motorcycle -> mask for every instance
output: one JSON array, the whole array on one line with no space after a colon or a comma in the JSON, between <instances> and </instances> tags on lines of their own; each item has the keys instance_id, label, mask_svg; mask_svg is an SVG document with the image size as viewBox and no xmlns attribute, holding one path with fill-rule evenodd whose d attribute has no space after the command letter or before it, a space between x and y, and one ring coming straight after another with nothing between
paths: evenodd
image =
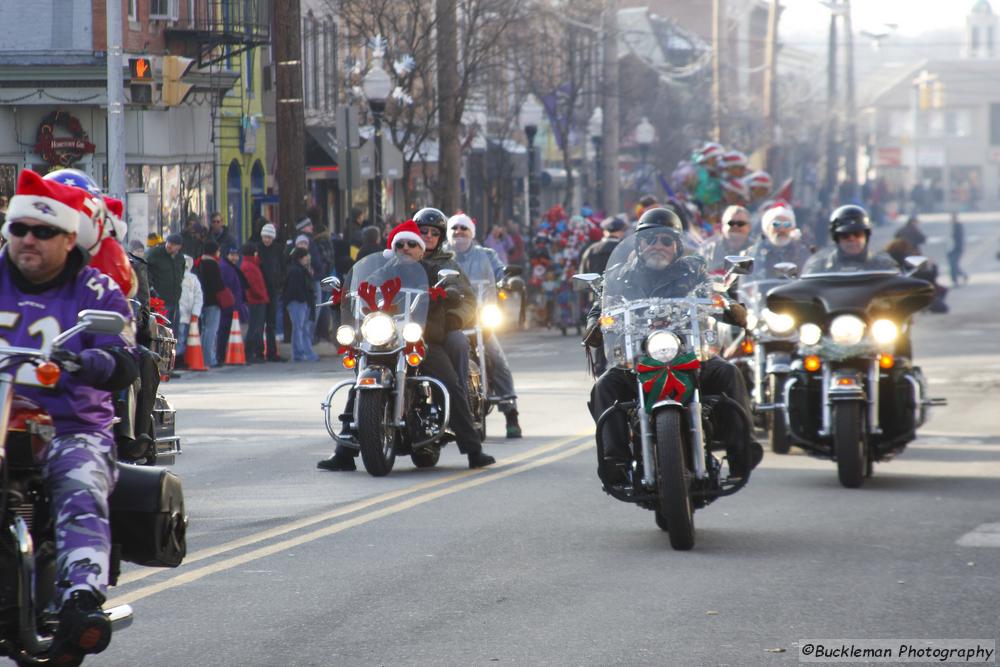
<instances>
[{"instance_id":1,"label":"motorcycle","mask_svg":"<svg viewBox=\"0 0 1000 667\"><path fill-rule=\"evenodd\" d=\"M462 331L469 339L470 352L469 375L467 383L470 408L480 439L486 439L486 416L504 403L512 401L516 397L491 395L490 380L492 369L485 347L486 335L496 332L503 322L503 314L499 304L507 299L510 292L523 292L524 286L523 280L519 277L520 267L505 267L505 277L498 282L488 257L484 252L477 252L466 266L466 275L476 293L477 303L477 313L474 327Z\"/></svg>"},{"instance_id":2,"label":"motorcycle","mask_svg":"<svg viewBox=\"0 0 1000 667\"><path fill-rule=\"evenodd\" d=\"M430 289L423 265L376 253L368 256L353 267L351 284L343 296L343 320L353 322L339 326L336 335L345 368L356 371L356 378L334 384L321 405L327 432L337 443L359 451L367 473L377 477L389 474L398 455L409 455L418 469L437 465L450 413L450 398L444 384L434 377L419 375L419 367L426 353L423 335L430 299L444 297L444 287L459 277L459 271L444 269L439 272L440 281ZM339 417L345 432L338 433L335 427L333 401L336 394L346 388L353 397L347 400L347 411ZM336 278L327 278L325 284L339 294L342 288Z\"/></svg>"},{"instance_id":3,"label":"motorcycle","mask_svg":"<svg viewBox=\"0 0 1000 667\"><path fill-rule=\"evenodd\" d=\"M780 411L791 442L814 455L836 461L840 483L847 488L859 488L873 473L874 463L888 461L903 451L926 419L928 407L947 405L946 399L929 398L921 369L912 365L909 338L912 315L932 303L935 289L928 282L891 271L869 271L865 272L811 274L771 290L767 296L767 309L798 326L798 344L790 365L790 371L772 409ZM911 274L921 266L925 259L913 257L906 260Z\"/></svg>"},{"instance_id":4,"label":"motorcycle","mask_svg":"<svg viewBox=\"0 0 1000 667\"><path fill-rule=\"evenodd\" d=\"M671 546L677 550L689 550L695 545L694 511L741 489L749 478L732 476L712 452L724 448L724 424L741 423L748 434L752 429L752 421L740 405L725 395L702 396L699 386L699 364L719 352L719 341L714 325L725 307L724 285L702 285L683 298L649 298L632 283L620 280L603 283L599 274L579 274L574 279L589 284L602 298L601 327L608 366L626 371L637 383L637 400L614 403L597 419L598 469L604 491L615 498L654 511L657 526L668 533ZM630 430L621 437L632 446L633 460L615 476L604 459L603 426L615 412L625 413ZM608 263L609 268L626 261L635 248L632 239L618 244ZM729 278L750 271L752 258L728 257ZM624 484L612 481L625 478Z\"/></svg>"},{"instance_id":5,"label":"motorcycle","mask_svg":"<svg viewBox=\"0 0 1000 667\"><path fill-rule=\"evenodd\" d=\"M779 454L787 454L791 445L787 435L783 418L768 407L777 402L790 370L791 356L796 347L797 335L793 320L785 314L779 315L766 308L766 295L773 288L784 284L798 271L794 263L780 264L788 277L781 279L765 278L755 273L740 280L737 292L739 301L747 307L747 324L728 344L722 356L738 367L746 381L754 408L755 425L766 432L771 450Z\"/></svg>"},{"instance_id":6,"label":"motorcycle","mask_svg":"<svg viewBox=\"0 0 1000 667\"><path fill-rule=\"evenodd\" d=\"M77 324L54 338L48 348L38 350L0 345L0 523L0 653L22 666L49 664L47 654L58 626L56 590L56 536L43 474L44 463L54 434L53 420L42 406L17 394L15 381L55 387L62 369L50 359L52 352L73 337L85 332L117 335L127 323L119 313L87 310L81 312ZM109 501L112 544L109 583L116 585L122 560L151 567L178 567L186 554L186 518L180 479L164 468L118 464L118 481ZM133 609L127 604L105 610L116 633L132 623Z\"/></svg>"}]
</instances>

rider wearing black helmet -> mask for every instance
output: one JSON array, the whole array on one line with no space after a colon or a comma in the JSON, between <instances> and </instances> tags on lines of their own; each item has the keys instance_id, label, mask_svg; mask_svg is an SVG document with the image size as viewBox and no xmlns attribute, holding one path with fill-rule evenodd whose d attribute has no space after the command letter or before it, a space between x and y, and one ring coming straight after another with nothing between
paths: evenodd
<instances>
[{"instance_id":1,"label":"rider wearing black helmet","mask_svg":"<svg viewBox=\"0 0 1000 667\"><path fill-rule=\"evenodd\" d=\"M633 284L637 292L649 297L673 298L686 296L698 285L708 280L705 260L700 256L683 254L683 229L681 221L674 212L664 208L646 210L637 224L635 252L624 262L607 267L604 282L621 281ZM716 355L701 364L700 385L705 394L726 394L751 414L751 407L745 383L736 367ZM592 393L592 405L595 421L616 401L627 401L636 398L635 380L619 368L610 368L597 380ZM752 433L744 433L742 437L733 438L728 456L732 475L743 476L760 461L763 453L760 445L752 440ZM603 456L614 464L632 459L622 435L628 431L624 415L618 411L605 424ZM588 329L584 342L592 348L604 344L600 326L601 302L599 298L588 316ZM732 304L724 314L724 321L739 326L746 326L746 309L740 304Z\"/></svg>"},{"instance_id":2,"label":"rider wearing black helmet","mask_svg":"<svg viewBox=\"0 0 1000 667\"><path fill-rule=\"evenodd\" d=\"M872 252L869 247L872 226L867 212L864 208L854 205L845 205L834 210L830 218L830 233L835 246L817 253L807 261L802 274L855 271L897 270L897 263L885 252Z\"/></svg>"}]
</instances>

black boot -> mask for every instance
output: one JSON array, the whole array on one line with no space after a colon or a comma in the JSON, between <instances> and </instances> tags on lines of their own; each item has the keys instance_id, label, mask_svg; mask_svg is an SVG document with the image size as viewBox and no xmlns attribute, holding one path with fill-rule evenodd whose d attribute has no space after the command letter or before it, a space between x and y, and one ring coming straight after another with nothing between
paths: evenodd
<instances>
[{"instance_id":1,"label":"black boot","mask_svg":"<svg viewBox=\"0 0 1000 667\"><path fill-rule=\"evenodd\" d=\"M345 453L335 453L332 457L319 461L316 468L329 471L356 471L357 467L353 456Z\"/></svg>"},{"instance_id":2,"label":"black boot","mask_svg":"<svg viewBox=\"0 0 1000 667\"><path fill-rule=\"evenodd\" d=\"M506 423L506 438L511 439L522 438L522 433L518 420L518 411L514 409L505 413Z\"/></svg>"},{"instance_id":3,"label":"black boot","mask_svg":"<svg viewBox=\"0 0 1000 667\"><path fill-rule=\"evenodd\" d=\"M495 458L482 451L468 454L469 468L472 469L485 467L493 464L496 462Z\"/></svg>"},{"instance_id":4,"label":"black boot","mask_svg":"<svg viewBox=\"0 0 1000 667\"><path fill-rule=\"evenodd\" d=\"M59 615L59 624L49 652L49 661L55 665L78 665L85 655L99 653L106 649L111 639L112 629L109 619L102 609L98 597L89 591L78 590L72 593L70 598L64 603Z\"/></svg>"}]
</instances>

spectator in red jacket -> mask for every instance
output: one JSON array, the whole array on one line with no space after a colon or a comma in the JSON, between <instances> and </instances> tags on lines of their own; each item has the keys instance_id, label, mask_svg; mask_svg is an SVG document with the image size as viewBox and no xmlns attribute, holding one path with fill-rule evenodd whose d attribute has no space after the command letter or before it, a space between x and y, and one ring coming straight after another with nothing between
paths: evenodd
<instances>
[{"instance_id":1,"label":"spectator in red jacket","mask_svg":"<svg viewBox=\"0 0 1000 667\"><path fill-rule=\"evenodd\" d=\"M262 363L266 361L263 336L267 304L270 302L266 284L262 273L256 243L246 243L242 248L242 261L239 267L248 284L245 296L249 311L249 318L246 345L246 356L248 363Z\"/></svg>"}]
</instances>

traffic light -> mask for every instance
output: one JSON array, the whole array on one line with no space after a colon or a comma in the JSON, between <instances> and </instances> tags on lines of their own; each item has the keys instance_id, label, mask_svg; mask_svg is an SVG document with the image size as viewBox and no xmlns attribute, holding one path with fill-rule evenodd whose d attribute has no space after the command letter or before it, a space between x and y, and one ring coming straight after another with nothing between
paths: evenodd
<instances>
[{"instance_id":1,"label":"traffic light","mask_svg":"<svg viewBox=\"0 0 1000 667\"><path fill-rule=\"evenodd\" d=\"M162 101L165 106L176 106L182 104L193 87L192 84L182 82L183 78L195 63L195 59L178 56L164 56L162 63L163 76L162 81Z\"/></svg>"},{"instance_id":2,"label":"traffic light","mask_svg":"<svg viewBox=\"0 0 1000 667\"><path fill-rule=\"evenodd\" d=\"M152 105L153 76L152 78L152 64L150 58L140 57L135 58L129 58L130 84L129 84L131 104L140 105Z\"/></svg>"}]
</instances>

